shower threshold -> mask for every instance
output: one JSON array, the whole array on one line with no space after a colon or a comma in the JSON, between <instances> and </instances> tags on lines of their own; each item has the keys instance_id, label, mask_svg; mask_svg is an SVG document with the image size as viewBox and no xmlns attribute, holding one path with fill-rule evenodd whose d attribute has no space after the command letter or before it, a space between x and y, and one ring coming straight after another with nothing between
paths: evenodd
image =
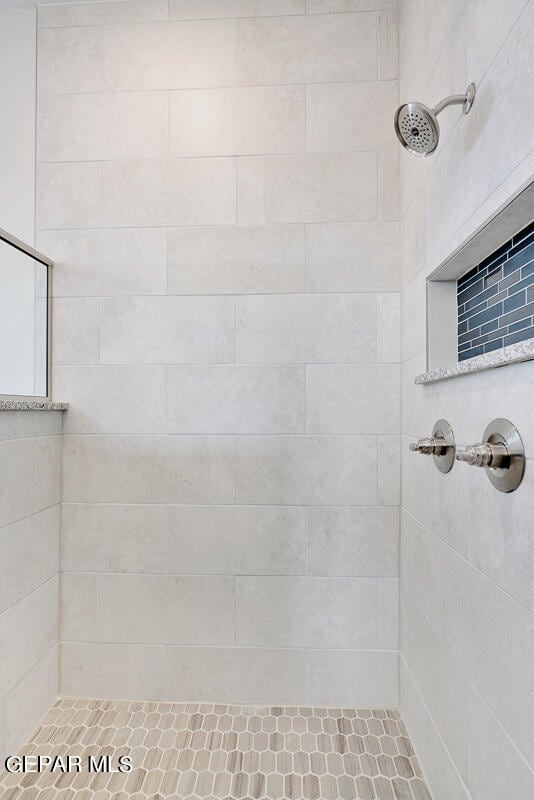
<instances>
[{"instance_id":1,"label":"shower threshold","mask_svg":"<svg viewBox=\"0 0 534 800\"><path fill-rule=\"evenodd\" d=\"M15 771L26 755L26 768L33 771L0 773L0 800L142 800L170 798L198 800L243 798L293 800L432 800L402 719L396 710L190 704L59 698L33 736L9 765ZM37 771L37 756L42 757Z\"/></svg>"}]
</instances>

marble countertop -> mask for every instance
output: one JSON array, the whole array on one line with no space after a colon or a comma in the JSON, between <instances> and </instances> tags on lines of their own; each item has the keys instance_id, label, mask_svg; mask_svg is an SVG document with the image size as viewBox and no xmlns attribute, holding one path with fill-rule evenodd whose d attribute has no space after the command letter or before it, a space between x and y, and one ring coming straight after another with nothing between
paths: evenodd
<instances>
[{"instance_id":1,"label":"marble countertop","mask_svg":"<svg viewBox=\"0 0 534 800\"><path fill-rule=\"evenodd\" d=\"M529 339L501 349L453 364L431 370L416 377L415 383L421 385L427 384L493 368L514 364L534 359L534 339Z\"/></svg>"},{"instance_id":2,"label":"marble countertop","mask_svg":"<svg viewBox=\"0 0 534 800\"><path fill-rule=\"evenodd\" d=\"M68 410L68 404L43 400L0 400L0 411L64 411Z\"/></svg>"}]
</instances>

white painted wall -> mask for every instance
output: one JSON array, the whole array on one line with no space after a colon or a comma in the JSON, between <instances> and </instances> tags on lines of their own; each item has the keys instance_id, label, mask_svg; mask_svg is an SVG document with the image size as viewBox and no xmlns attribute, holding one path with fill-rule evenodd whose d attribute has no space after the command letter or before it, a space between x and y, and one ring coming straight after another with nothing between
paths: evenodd
<instances>
[{"instance_id":1,"label":"white painted wall","mask_svg":"<svg viewBox=\"0 0 534 800\"><path fill-rule=\"evenodd\" d=\"M395 15L369 2L365 12L320 14L329 4L293 1L152 2L86 4L40 8L37 219L39 247L55 259L55 395L71 403L65 429L63 498L62 693L100 696L393 706L398 701L398 519L399 481L398 158L390 122L397 100Z\"/></svg>"},{"instance_id":2,"label":"white painted wall","mask_svg":"<svg viewBox=\"0 0 534 800\"><path fill-rule=\"evenodd\" d=\"M414 376L425 370L425 278L437 265L533 176L534 84L534 3L517 0L508 3L429 0L404 0L400 5L400 101L415 99L432 105L446 95L463 91L470 81L477 82L477 98L468 118L453 109L441 114L442 141L434 157L422 161L404 153L401 158L403 313L402 453L401 636L401 707L435 800L493 800L534 797L534 727L532 625L534 558L532 533L534 432L533 418L534 364L526 363L423 387L413 385ZM504 495L492 488L484 472L459 463L447 477L439 474L427 460L408 452L408 442L429 433L435 420L444 416L451 422L459 446L478 441L489 421L498 416L509 417L519 428L529 457L524 483L514 494Z\"/></svg>"}]
</instances>

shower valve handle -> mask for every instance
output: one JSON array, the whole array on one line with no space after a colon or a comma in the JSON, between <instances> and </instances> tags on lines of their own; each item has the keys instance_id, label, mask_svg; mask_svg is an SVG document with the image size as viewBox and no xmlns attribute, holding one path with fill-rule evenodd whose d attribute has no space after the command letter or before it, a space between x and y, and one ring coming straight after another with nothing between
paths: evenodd
<instances>
[{"instance_id":1,"label":"shower valve handle","mask_svg":"<svg viewBox=\"0 0 534 800\"><path fill-rule=\"evenodd\" d=\"M448 446L444 438L435 436L423 438L414 443L410 443L409 448L411 451L420 453L426 455L443 455L445 452Z\"/></svg>"},{"instance_id":2,"label":"shower valve handle","mask_svg":"<svg viewBox=\"0 0 534 800\"><path fill-rule=\"evenodd\" d=\"M457 450L456 459L473 466L489 468L507 468L510 461L510 454L506 445L502 443L483 442L468 446Z\"/></svg>"}]
</instances>

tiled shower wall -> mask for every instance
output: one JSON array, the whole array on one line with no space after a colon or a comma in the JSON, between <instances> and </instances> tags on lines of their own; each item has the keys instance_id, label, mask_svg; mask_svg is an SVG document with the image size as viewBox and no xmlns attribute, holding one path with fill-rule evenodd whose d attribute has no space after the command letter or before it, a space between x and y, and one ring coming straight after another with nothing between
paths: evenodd
<instances>
[{"instance_id":1,"label":"tiled shower wall","mask_svg":"<svg viewBox=\"0 0 534 800\"><path fill-rule=\"evenodd\" d=\"M534 489L534 418L532 412L534 366L531 362L424 386L414 386L414 376L425 371L425 277L533 176L534 106L522 99L533 96L532 41L534 34L534 3L517 0L508 3L408 2L400 3L400 98L433 104L450 93L462 91L471 80L477 83L477 98L468 118L451 108L439 116L443 137L434 157L422 161L403 153L401 158L403 311L402 316L403 383L401 595L401 707L435 800L493 800L534 797L534 705L532 691L532 618L534 575L532 500ZM506 495L494 490L483 471L459 463L444 477L427 460L407 451L409 440L428 434L439 417L449 419L459 446L479 441L487 424L495 417L509 417L522 434L528 459L524 482L516 492Z\"/></svg>"},{"instance_id":2,"label":"tiled shower wall","mask_svg":"<svg viewBox=\"0 0 534 800\"><path fill-rule=\"evenodd\" d=\"M391 122L397 99L395 13L387 2L349 4L318 0L234 1L143 0L40 8L38 50L38 246L55 259L55 396L71 403L65 427L62 538L61 691L66 694L156 699L395 706L398 700L398 534L399 472L398 157Z\"/></svg>"},{"instance_id":3,"label":"tiled shower wall","mask_svg":"<svg viewBox=\"0 0 534 800\"><path fill-rule=\"evenodd\" d=\"M58 690L58 623L61 462L61 412L24 412L0 412L0 757L15 752L31 733L40 718L55 700Z\"/></svg>"}]
</instances>

